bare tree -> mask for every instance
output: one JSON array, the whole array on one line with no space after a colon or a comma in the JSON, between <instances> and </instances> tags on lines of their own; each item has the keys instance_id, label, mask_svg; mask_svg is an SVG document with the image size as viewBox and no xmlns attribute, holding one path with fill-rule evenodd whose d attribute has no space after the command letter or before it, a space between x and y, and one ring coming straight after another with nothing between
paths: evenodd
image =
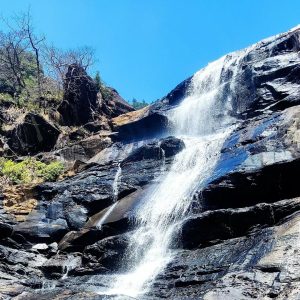
<instances>
[{"instance_id":1,"label":"bare tree","mask_svg":"<svg viewBox=\"0 0 300 300\"><path fill-rule=\"evenodd\" d=\"M26 39L28 39L32 52L34 53L36 65L37 75L38 95L40 99L42 96L42 71L40 57L40 52L43 44L42 44L45 40L45 36L39 36L34 32L34 28L32 24L32 19L29 11L28 10L27 14L22 14L19 19L19 27L21 28L22 32L25 32Z\"/></svg>"},{"instance_id":2,"label":"bare tree","mask_svg":"<svg viewBox=\"0 0 300 300\"><path fill-rule=\"evenodd\" d=\"M95 59L94 50L87 46L75 49L63 50L57 48L53 46L45 46L44 54L45 54L44 58L45 62L48 66L53 71L58 74L61 79L63 79L67 69L70 64L76 64L82 67L86 70L90 67L95 63Z\"/></svg>"},{"instance_id":3,"label":"bare tree","mask_svg":"<svg viewBox=\"0 0 300 300\"><path fill-rule=\"evenodd\" d=\"M65 50L65 51L53 46L49 46L45 45L44 50L44 62L46 67L46 71L48 75L56 80L60 90L62 88L65 77L67 70L70 65L75 64L80 66L86 70L92 66L95 62L95 57L93 48L87 47L83 47L75 49Z\"/></svg>"}]
</instances>

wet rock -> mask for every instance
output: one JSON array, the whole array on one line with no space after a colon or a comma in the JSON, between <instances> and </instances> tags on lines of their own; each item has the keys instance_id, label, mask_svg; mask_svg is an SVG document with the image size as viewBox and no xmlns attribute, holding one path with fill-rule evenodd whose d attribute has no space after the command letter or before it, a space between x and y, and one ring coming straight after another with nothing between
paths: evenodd
<instances>
[{"instance_id":1,"label":"wet rock","mask_svg":"<svg viewBox=\"0 0 300 300\"><path fill-rule=\"evenodd\" d=\"M48 249L49 248L47 244L43 243L39 243L41 244L36 244L33 246L32 247L33 250L44 251Z\"/></svg>"},{"instance_id":2,"label":"wet rock","mask_svg":"<svg viewBox=\"0 0 300 300\"><path fill-rule=\"evenodd\" d=\"M227 209L211 211L191 217L191 218L184 222L182 229L182 236L181 241L183 247L188 249L207 246L210 243L218 243L224 240L249 234L254 230L258 230L263 227L277 224L286 217L300 210L300 203L299 198L292 200L285 200L270 204L261 203L251 207L235 209ZM208 230L203 230L203 228L211 228Z\"/></svg>"},{"instance_id":3,"label":"wet rock","mask_svg":"<svg viewBox=\"0 0 300 300\"><path fill-rule=\"evenodd\" d=\"M180 139L173 137L169 137L156 142L150 143L140 147L131 153L123 162L123 164L125 164L131 162L137 162L142 160L153 159L157 159L159 160L173 156L180 152L184 147L184 143Z\"/></svg>"},{"instance_id":4,"label":"wet rock","mask_svg":"<svg viewBox=\"0 0 300 300\"><path fill-rule=\"evenodd\" d=\"M88 166L78 174L68 179L58 182L41 184L36 188L36 192L39 197L45 200L44 205L38 208L48 218L47 223L57 222L58 219L65 220L70 230L79 230L83 228L85 223L89 217L101 211L114 203L115 199L120 199L133 193L150 182L161 174L163 164L169 165L172 160L174 155L182 149L183 145L182 141L174 138L167 138L167 139L155 142L148 146L139 148L133 156L135 159L143 159L139 163L135 163L128 161L121 162L121 177L118 183L117 196L113 186L118 169L118 165L114 163L110 163L103 165L96 164ZM163 159L162 147L164 147L166 154L166 160ZM153 152L154 156L149 154ZM144 153L148 152L148 156Z\"/></svg>"},{"instance_id":5,"label":"wet rock","mask_svg":"<svg viewBox=\"0 0 300 300\"><path fill-rule=\"evenodd\" d=\"M41 268L47 278L59 278L63 276L67 276L69 272L70 272L76 268L81 266L82 261L80 256L70 255L56 255L48 260L43 264Z\"/></svg>"},{"instance_id":6,"label":"wet rock","mask_svg":"<svg viewBox=\"0 0 300 300\"><path fill-rule=\"evenodd\" d=\"M87 246L95 243L109 236L115 236L126 232L134 228L134 224L128 220L132 217L134 209L138 204L140 199L142 199L147 190L148 189L139 189L116 202L110 206L102 210L98 213L90 217L83 229L77 232L68 232L59 243L59 249L65 251L82 251Z\"/></svg>"},{"instance_id":7,"label":"wet rock","mask_svg":"<svg viewBox=\"0 0 300 300\"><path fill-rule=\"evenodd\" d=\"M66 234L69 229L68 225L65 219L59 218L52 219L48 219L40 212L34 212L25 221L14 226L14 232L20 235L30 242L35 243L53 242L58 240L62 238Z\"/></svg>"},{"instance_id":8,"label":"wet rock","mask_svg":"<svg viewBox=\"0 0 300 300\"><path fill-rule=\"evenodd\" d=\"M11 225L4 223L0 222L0 239L6 238L11 236L13 232L13 227Z\"/></svg>"},{"instance_id":9,"label":"wet rock","mask_svg":"<svg viewBox=\"0 0 300 300\"><path fill-rule=\"evenodd\" d=\"M299 279L286 279L299 271L299 264L294 263L299 255L298 246L294 238L299 235L297 228L299 220L299 214L292 216L280 225L259 230L250 235L232 239L200 249L179 251L163 273L156 279L152 289L147 296L153 299L169 298L174 299L251 299L255 298L262 299L276 293L279 299L297 299L299 284Z\"/></svg>"},{"instance_id":10,"label":"wet rock","mask_svg":"<svg viewBox=\"0 0 300 300\"><path fill-rule=\"evenodd\" d=\"M177 138L173 137L169 137L162 139L160 145L161 148L164 152L164 154L166 158L171 157L177 154L185 148L184 142L181 140Z\"/></svg>"},{"instance_id":11,"label":"wet rock","mask_svg":"<svg viewBox=\"0 0 300 300\"><path fill-rule=\"evenodd\" d=\"M191 81L192 77L191 77L178 84L163 100L168 100L168 104L173 105L179 104L181 100L183 100L186 95L187 95L188 91Z\"/></svg>"},{"instance_id":12,"label":"wet rock","mask_svg":"<svg viewBox=\"0 0 300 300\"><path fill-rule=\"evenodd\" d=\"M48 151L52 150L55 145L60 132L59 130L44 119L44 118L37 114L29 113L24 117L24 121L16 126L16 127L7 134L8 144L11 149L16 153L20 155L29 155L35 154L42 151Z\"/></svg>"},{"instance_id":13,"label":"wet rock","mask_svg":"<svg viewBox=\"0 0 300 300\"><path fill-rule=\"evenodd\" d=\"M83 253L83 261L84 265L88 266L94 270L100 268L100 269L104 268L109 271L113 271L118 269L122 260L122 256L124 255L128 241L128 237L125 235L116 235L118 236L110 237L106 238L92 245L86 247Z\"/></svg>"},{"instance_id":14,"label":"wet rock","mask_svg":"<svg viewBox=\"0 0 300 300\"><path fill-rule=\"evenodd\" d=\"M124 124L115 128L118 132L117 140L126 141L138 141L149 138L153 138L164 135L167 131L168 125L168 120L166 116L160 113L152 113L148 112L146 116L139 119L135 121Z\"/></svg>"},{"instance_id":15,"label":"wet rock","mask_svg":"<svg viewBox=\"0 0 300 300\"><path fill-rule=\"evenodd\" d=\"M287 198L292 198L298 196L300 193L300 188L297 183L296 175L300 165L300 159L296 159L288 162L277 163L258 169L251 171L230 173L211 183L203 190L200 199L204 209L224 208L235 207L241 207L251 205L262 202L273 202Z\"/></svg>"}]
</instances>

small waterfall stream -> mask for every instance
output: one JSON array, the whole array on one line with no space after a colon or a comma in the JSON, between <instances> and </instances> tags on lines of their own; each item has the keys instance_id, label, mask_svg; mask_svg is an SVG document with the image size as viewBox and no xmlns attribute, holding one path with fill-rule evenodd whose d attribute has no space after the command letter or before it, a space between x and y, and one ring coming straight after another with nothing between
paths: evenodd
<instances>
[{"instance_id":1,"label":"small waterfall stream","mask_svg":"<svg viewBox=\"0 0 300 300\"><path fill-rule=\"evenodd\" d=\"M136 298L148 291L152 282L172 258L175 252L171 248L180 224L189 212L192 197L205 183L213 172L220 155L222 145L232 130L234 118L230 117L231 102L231 95L227 92L234 89L234 77L236 73L233 69L238 67L241 57L237 56L225 56L214 62L198 72L193 76L188 95L179 106L169 111L168 116L173 134L184 141L185 149L176 155L170 169L166 174L162 174L158 184L146 196L136 210L135 214L136 230L131 234L127 252L125 265L130 271L125 274L117 274L109 290L103 294L110 295L125 295ZM231 82L224 80L222 74L231 67Z\"/></svg>"},{"instance_id":2,"label":"small waterfall stream","mask_svg":"<svg viewBox=\"0 0 300 300\"><path fill-rule=\"evenodd\" d=\"M106 220L114 209L117 204L118 197L119 191L119 185L121 180L122 172L121 163L118 163L118 165L116 173L112 184L113 196L113 202L114 202L107 210L101 218L96 225L96 227L100 229Z\"/></svg>"},{"instance_id":3,"label":"small waterfall stream","mask_svg":"<svg viewBox=\"0 0 300 300\"><path fill-rule=\"evenodd\" d=\"M117 171L115 175L112 187L113 187L113 193L114 201L115 203L118 199L119 185L122 174L122 170L121 165L119 162L118 165Z\"/></svg>"}]
</instances>

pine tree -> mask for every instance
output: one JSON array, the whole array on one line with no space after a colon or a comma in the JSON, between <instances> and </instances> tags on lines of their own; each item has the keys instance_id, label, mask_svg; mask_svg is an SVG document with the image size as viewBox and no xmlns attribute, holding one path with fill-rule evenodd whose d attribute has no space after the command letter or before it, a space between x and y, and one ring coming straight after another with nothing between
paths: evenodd
<instances>
[{"instance_id":1,"label":"pine tree","mask_svg":"<svg viewBox=\"0 0 300 300\"><path fill-rule=\"evenodd\" d=\"M96 84L97 90L100 91L101 87L101 80L100 75L98 70L97 72L94 79Z\"/></svg>"}]
</instances>

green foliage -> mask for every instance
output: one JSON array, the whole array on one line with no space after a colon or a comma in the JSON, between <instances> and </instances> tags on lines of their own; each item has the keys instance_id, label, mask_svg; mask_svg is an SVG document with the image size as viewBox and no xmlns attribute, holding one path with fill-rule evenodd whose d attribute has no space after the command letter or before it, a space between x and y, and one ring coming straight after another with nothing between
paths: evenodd
<instances>
[{"instance_id":1,"label":"green foliage","mask_svg":"<svg viewBox=\"0 0 300 300\"><path fill-rule=\"evenodd\" d=\"M101 87L102 84L100 74L98 70L97 72L94 79L96 84L97 90L100 91Z\"/></svg>"},{"instance_id":2,"label":"green foliage","mask_svg":"<svg viewBox=\"0 0 300 300\"><path fill-rule=\"evenodd\" d=\"M39 173L42 178L46 181L52 181L56 180L59 175L63 172L64 168L63 164L61 162L55 161L57 162L51 162L51 163L47 165L44 163L39 162L42 164L39 170L40 173Z\"/></svg>"},{"instance_id":3,"label":"green foliage","mask_svg":"<svg viewBox=\"0 0 300 300\"><path fill-rule=\"evenodd\" d=\"M14 101L12 96L10 94L4 93L0 93L0 103L3 102L12 102Z\"/></svg>"},{"instance_id":4,"label":"green foliage","mask_svg":"<svg viewBox=\"0 0 300 300\"><path fill-rule=\"evenodd\" d=\"M1 159L0 164L0 174L3 176L7 177L13 183L29 183L31 180L31 175L29 169L26 165L26 161L16 163L11 160L9 160Z\"/></svg>"},{"instance_id":5,"label":"green foliage","mask_svg":"<svg viewBox=\"0 0 300 300\"><path fill-rule=\"evenodd\" d=\"M108 101L112 100L113 96L111 90L108 88L103 84L101 84L100 91L102 96L104 100Z\"/></svg>"},{"instance_id":6,"label":"green foliage","mask_svg":"<svg viewBox=\"0 0 300 300\"><path fill-rule=\"evenodd\" d=\"M144 101L146 100L138 101L137 99L133 98L132 103L129 103L136 109L140 109L145 107L149 104Z\"/></svg>"},{"instance_id":7,"label":"green foliage","mask_svg":"<svg viewBox=\"0 0 300 300\"><path fill-rule=\"evenodd\" d=\"M60 174L62 174L64 167L62 163L57 161L52 162L47 164L33 158L27 158L19 162L15 162L9 159L0 158L0 176L7 177L12 184L28 183L46 181L53 181L57 179Z\"/></svg>"},{"instance_id":8,"label":"green foliage","mask_svg":"<svg viewBox=\"0 0 300 300\"><path fill-rule=\"evenodd\" d=\"M37 70L33 54L25 50L19 57L20 61L18 67L19 77L23 79L23 83L25 84L25 87L19 86L16 82L16 78L12 75L14 74L12 70L10 64L2 63L0 67L0 92L3 93L16 94L17 97L25 88L28 90L34 87L36 90L37 82ZM0 50L0 60L2 61L6 59L1 57L6 53L1 47Z\"/></svg>"}]
</instances>

